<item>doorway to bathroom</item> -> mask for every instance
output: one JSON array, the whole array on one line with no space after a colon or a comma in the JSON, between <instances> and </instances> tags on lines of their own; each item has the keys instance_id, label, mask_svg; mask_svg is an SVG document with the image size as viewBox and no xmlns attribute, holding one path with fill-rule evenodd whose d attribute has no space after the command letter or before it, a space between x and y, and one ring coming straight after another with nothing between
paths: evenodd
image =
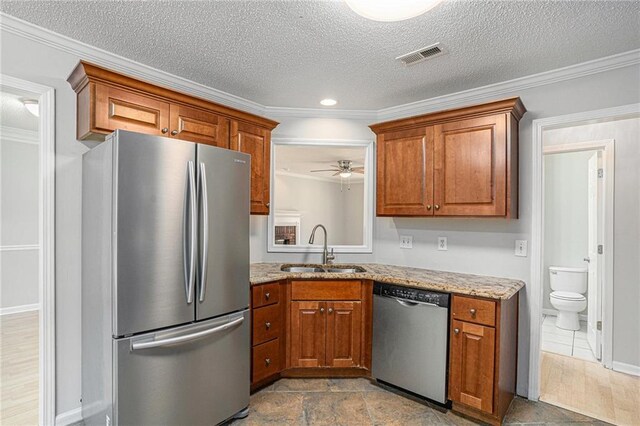
<instances>
[{"instance_id":1,"label":"doorway to bathroom","mask_svg":"<svg viewBox=\"0 0 640 426\"><path fill-rule=\"evenodd\" d=\"M638 191L640 151L640 104L625 106L533 121L532 262L530 290L531 334L529 397L615 424L636 424L640 414L640 341L640 311L636 308L640 292L640 266L637 261L640 255L640 195Z\"/></svg>"}]
</instances>

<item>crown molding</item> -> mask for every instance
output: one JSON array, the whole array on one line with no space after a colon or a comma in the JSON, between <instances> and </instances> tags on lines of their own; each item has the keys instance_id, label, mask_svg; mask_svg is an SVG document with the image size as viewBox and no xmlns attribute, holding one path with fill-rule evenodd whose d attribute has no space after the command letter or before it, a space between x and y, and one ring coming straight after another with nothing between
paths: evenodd
<instances>
[{"instance_id":1,"label":"crown molding","mask_svg":"<svg viewBox=\"0 0 640 426\"><path fill-rule=\"evenodd\" d=\"M265 108L265 112L268 117L277 119L288 118L324 118L345 119L362 120L364 121L377 120L379 114L374 110L360 110L338 109L304 108L280 107L273 107L267 106Z\"/></svg>"},{"instance_id":2,"label":"crown molding","mask_svg":"<svg viewBox=\"0 0 640 426\"><path fill-rule=\"evenodd\" d=\"M515 94L519 91L569 80L620 68L640 64L640 49L634 50L569 66L493 84L419 101L386 108L378 110L377 120L384 121L469 105Z\"/></svg>"},{"instance_id":3,"label":"crown molding","mask_svg":"<svg viewBox=\"0 0 640 426\"><path fill-rule=\"evenodd\" d=\"M265 115L265 107L260 104L238 96L200 84L179 76L153 68L135 61L68 37L4 13L0 11L0 29L53 48L74 55L79 56L81 60L85 60L117 72L155 84L171 88L176 91L182 92L258 115Z\"/></svg>"},{"instance_id":4,"label":"crown molding","mask_svg":"<svg viewBox=\"0 0 640 426\"><path fill-rule=\"evenodd\" d=\"M10 140L15 142L39 145L39 133L36 131L32 131L13 127L5 126L0 126L0 139L5 140Z\"/></svg>"},{"instance_id":5,"label":"crown molding","mask_svg":"<svg viewBox=\"0 0 640 426\"><path fill-rule=\"evenodd\" d=\"M4 13L0 11L0 29L77 56L83 59L133 77L248 112L272 118L328 118L362 120L378 122L417 115L445 109L471 105L515 94L519 91L569 80L616 69L640 64L640 48L630 51L561 68L467 90L377 110L365 110L298 108L267 106L148 66L73 39Z\"/></svg>"}]
</instances>

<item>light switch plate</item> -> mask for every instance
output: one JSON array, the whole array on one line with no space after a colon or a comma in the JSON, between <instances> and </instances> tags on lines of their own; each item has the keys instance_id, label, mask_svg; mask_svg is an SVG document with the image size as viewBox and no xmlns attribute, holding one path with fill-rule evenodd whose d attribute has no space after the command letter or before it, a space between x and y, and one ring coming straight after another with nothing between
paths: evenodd
<instances>
[{"instance_id":1,"label":"light switch plate","mask_svg":"<svg viewBox=\"0 0 640 426\"><path fill-rule=\"evenodd\" d=\"M412 247L413 237L411 236L400 236L400 248L409 249L413 248Z\"/></svg>"},{"instance_id":2,"label":"light switch plate","mask_svg":"<svg viewBox=\"0 0 640 426\"><path fill-rule=\"evenodd\" d=\"M528 241L526 240L516 240L515 243L515 255L521 257L527 257L528 249Z\"/></svg>"},{"instance_id":3,"label":"light switch plate","mask_svg":"<svg viewBox=\"0 0 640 426\"><path fill-rule=\"evenodd\" d=\"M447 237L438 237L438 250L444 251L448 250L447 245Z\"/></svg>"}]
</instances>

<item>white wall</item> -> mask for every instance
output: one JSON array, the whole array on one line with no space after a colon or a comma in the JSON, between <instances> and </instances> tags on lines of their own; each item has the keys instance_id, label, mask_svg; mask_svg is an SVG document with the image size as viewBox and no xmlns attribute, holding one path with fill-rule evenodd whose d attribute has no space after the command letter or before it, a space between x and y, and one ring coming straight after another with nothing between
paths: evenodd
<instances>
[{"instance_id":1,"label":"white wall","mask_svg":"<svg viewBox=\"0 0 640 426\"><path fill-rule=\"evenodd\" d=\"M613 342L613 361L640 367L640 291L640 119L636 118L546 131L544 135L544 146L608 139L615 139L614 219L614 237Z\"/></svg>"},{"instance_id":2,"label":"white wall","mask_svg":"<svg viewBox=\"0 0 640 426\"><path fill-rule=\"evenodd\" d=\"M544 156L544 207L544 278L543 287L544 291L543 306L547 309L554 309L550 302L550 277L548 271L548 266L579 267L583 268L587 266L583 259L588 256L588 161L595 151L584 151L567 153L549 154ZM587 309L580 314L587 315ZM584 293L587 298L589 293Z\"/></svg>"},{"instance_id":3,"label":"white wall","mask_svg":"<svg viewBox=\"0 0 640 426\"><path fill-rule=\"evenodd\" d=\"M322 223L327 229L329 245L363 245L362 229L363 217L363 184L352 184L351 190L347 189L346 181L341 187L340 182L325 180L309 177L300 177L276 173L274 179L274 200L272 204L276 211L283 211L300 213L300 240L298 244L307 245L308 240L314 226ZM318 234L315 245L324 244L323 237Z\"/></svg>"},{"instance_id":4,"label":"white wall","mask_svg":"<svg viewBox=\"0 0 640 426\"><path fill-rule=\"evenodd\" d=\"M374 254L340 255L338 260L360 262L376 261L407 264L440 269L489 274L529 279L529 259L513 257L514 239L530 239L531 219L531 119L598 109L640 102L639 67L634 65L580 78L512 93L501 93L499 97L520 95L529 111L520 125L520 197L521 219L509 221L460 219L377 219L374 232ZM75 95L66 81L67 76L81 58L75 55L3 29L0 35L0 59L3 73L52 87L56 90L56 361L56 412L61 413L80 407L80 400L81 258L81 155L88 149L75 139ZM274 116L283 122L274 132L274 137L373 139L373 135L367 127L368 121L331 119L284 119ZM267 229L266 217L254 216L251 220L251 260L256 261L305 261L309 256L266 253ZM528 368L529 325L527 300L530 296L527 289L522 295L520 309L518 391L526 396ZM398 235L407 231L413 232L415 249L411 250L398 249ZM450 251L440 252L435 251L435 238L443 233L449 237ZM318 261L315 253L308 261Z\"/></svg>"},{"instance_id":5,"label":"white wall","mask_svg":"<svg viewBox=\"0 0 640 426\"><path fill-rule=\"evenodd\" d=\"M38 273L39 269L39 236L38 232L39 216L39 150L37 132L25 131L31 127L29 122L14 121L8 122L3 114L0 118L0 129L12 130L7 132L0 130L0 248L0 309L15 308L27 305L35 305L39 303ZM10 138L11 134L18 134L18 139Z\"/></svg>"}]
</instances>

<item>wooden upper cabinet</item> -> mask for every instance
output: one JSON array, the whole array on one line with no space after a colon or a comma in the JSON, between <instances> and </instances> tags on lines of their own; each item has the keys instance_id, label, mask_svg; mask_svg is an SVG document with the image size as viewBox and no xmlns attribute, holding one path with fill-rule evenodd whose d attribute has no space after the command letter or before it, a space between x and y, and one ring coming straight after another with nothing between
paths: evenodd
<instances>
[{"instance_id":1,"label":"wooden upper cabinet","mask_svg":"<svg viewBox=\"0 0 640 426\"><path fill-rule=\"evenodd\" d=\"M200 109L177 104L170 104L170 136L176 138L193 142L207 144L229 149L229 119L211 112Z\"/></svg>"},{"instance_id":2,"label":"wooden upper cabinet","mask_svg":"<svg viewBox=\"0 0 640 426\"><path fill-rule=\"evenodd\" d=\"M435 216L506 216L507 212L506 200L507 184L507 142L506 129L507 114L469 119L434 125L434 190Z\"/></svg>"},{"instance_id":3,"label":"wooden upper cabinet","mask_svg":"<svg viewBox=\"0 0 640 426\"><path fill-rule=\"evenodd\" d=\"M270 197L270 130L253 125L235 121L231 121L231 139L230 148L251 155L251 214L261 214L265 215L269 213Z\"/></svg>"},{"instance_id":4,"label":"wooden upper cabinet","mask_svg":"<svg viewBox=\"0 0 640 426\"><path fill-rule=\"evenodd\" d=\"M433 168L433 127L387 132L379 135L377 145L377 212L378 216L431 215L433 202L433 176L430 172Z\"/></svg>"},{"instance_id":5,"label":"wooden upper cabinet","mask_svg":"<svg viewBox=\"0 0 640 426\"><path fill-rule=\"evenodd\" d=\"M450 358L449 395L450 399L490 414L494 412L494 376L495 328L465 322L453 319L452 324L453 331L452 335Z\"/></svg>"},{"instance_id":6,"label":"wooden upper cabinet","mask_svg":"<svg viewBox=\"0 0 640 426\"><path fill-rule=\"evenodd\" d=\"M377 215L382 216L474 216L518 218L518 123L526 110L518 97L495 102L372 125L371 129L377 134Z\"/></svg>"}]
</instances>

